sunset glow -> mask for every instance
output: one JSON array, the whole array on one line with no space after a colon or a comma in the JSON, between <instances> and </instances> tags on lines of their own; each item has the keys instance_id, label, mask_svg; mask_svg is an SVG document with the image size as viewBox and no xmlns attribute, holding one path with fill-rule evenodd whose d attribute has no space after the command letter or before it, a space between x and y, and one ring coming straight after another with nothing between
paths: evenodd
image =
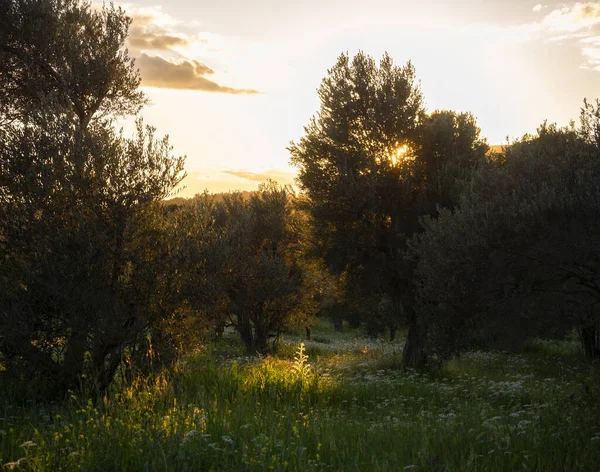
<instances>
[{"instance_id":1,"label":"sunset glow","mask_svg":"<svg viewBox=\"0 0 600 472\"><path fill-rule=\"evenodd\" d=\"M206 188L212 191L256 188L255 175L270 176L291 184L297 171L289 166L288 144L299 138L318 105L317 87L339 54L344 51L354 54L360 49L378 59L387 50L399 65L412 60L430 111L444 109L473 112L489 144L501 144L534 130L545 118L563 125L578 113L583 97L595 98L600 84L600 2L550 2L544 5L533 2L485 0L476 7L468 0L449 3L431 0L423 2L377 0L367 5L358 1L292 2L230 0L208 7L178 0L160 6L145 0L135 0L122 5L133 19L128 46L142 72L142 84L152 103L142 114L163 134L169 134L176 152L187 155L188 176L182 196L190 196Z\"/></svg>"},{"instance_id":2,"label":"sunset glow","mask_svg":"<svg viewBox=\"0 0 600 472\"><path fill-rule=\"evenodd\" d=\"M406 158L405 154L406 155L409 149L407 145L403 144L398 147L397 148L392 154L391 158L392 162L392 164L396 165L397 164Z\"/></svg>"}]
</instances>

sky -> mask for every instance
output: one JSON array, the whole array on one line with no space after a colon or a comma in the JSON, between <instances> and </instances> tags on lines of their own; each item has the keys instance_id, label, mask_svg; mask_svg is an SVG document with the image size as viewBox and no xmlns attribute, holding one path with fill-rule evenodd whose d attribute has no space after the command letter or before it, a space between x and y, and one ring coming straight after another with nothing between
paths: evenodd
<instances>
[{"instance_id":1,"label":"sky","mask_svg":"<svg viewBox=\"0 0 600 472\"><path fill-rule=\"evenodd\" d=\"M304 127L319 108L317 88L342 51L354 55L359 49L378 59L387 51L397 64L413 61L428 110L447 109L472 112L489 144L503 144L526 133L533 133L543 120L565 125L577 118L584 99L600 98L600 2L544 2L521 0L297 0L229 0L207 1L171 0L160 5L156 0L132 0L121 5L133 19L127 46L141 72L143 88L152 103L141 112L146 123L155 126L159 135L168 134L176 155L187 154L185 187L177 196L189 197L206 189L212 192L253 189L268 177L284 184L292 184L296 172L289 164L288 144L302 136Z\"/></svg>"}]
</instances>

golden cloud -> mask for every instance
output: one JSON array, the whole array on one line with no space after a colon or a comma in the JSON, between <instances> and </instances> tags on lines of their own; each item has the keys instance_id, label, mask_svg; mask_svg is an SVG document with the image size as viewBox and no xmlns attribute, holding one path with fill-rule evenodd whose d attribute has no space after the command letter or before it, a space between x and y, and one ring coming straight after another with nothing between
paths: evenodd
<instances>
[{"instance_id":1,"label":"golden cloud","mask_svg":"<svg viewBox=\"0 0 600 472\"><path fill-rule=\"evenodd\" d=\"M191 51L200 52L206 48L201 46L208 45L210 41L197 35L190 35L176 29L181 23L162 11L158 7L133 10L132 15L133 20L128 38L128 46L137 58L137 62L142 78L142 85L150 87L200 91L231 94L254 94L261 93L256 90L235 88L222 85L206 77L216 72L195 57L190 57Z\"/></svg>"},{"instance_id":2,"label":"golden cloud","mask_svg":"<svg viewBox=\"0 0 600 472\"><path fill-rule=\"evenodd\" d=\"M261 172L254 172L242 170L226 170L221 172L227 174L243 179L255 182L263 182L269 180L273 180L284 185L290 185L294 183L295 173L277 170Z\"/></svg>"},{"instance_id":3,"label":"golden cloud","mask_svg":"<svg viewBox=\"0 0 600 472\"><path fill-rule=\"evenodd\" d=\"M565 7L554 10L544 17L542 21L543 26L554 32L575 32L584 29L590 28L600 23L600 3L595 3L589 2L587 3L576 3L570 7Z\"/></svg>"},{"instance_id":4,"label":"golden cloud","mask_svg":"<svg viewBox=\"0 0 600 472\"><path fill-rule=\"evenodd\" d=\"M132 18L132 23L127 41L130 48L136 52L147 50L171 50L175 47L189 47L190 41L185 34L179 34L164 26L174 22L168 17L158 11L153 13L150 12L134 14Z\"/></svg>"},{"instance_id":5,"label":"golden cloud","mask_svg":"<svg viewBox=\"0 0 600 472\"><path fill-rule=\"evenodd\" d=\"M587 3L585 4L576 4L576 8L574 8L576 14L577 19L581 19L600 18L600 3Z\"/></svg>"},{"instance_id":6,"label":"golden cloud","mask_svg":"<svg viewBox=\"0 0 600 472\"><path fill-rule=\"evenodd\" d=\"M151 87L201 91L232 94L257 94L261 92L249 89L239 89L223 86L205 77L214 73L212 69L199 61L191 60L186 60L179 62L172 62L157 56L150 56L143 53L138 59L137 63L140 69L142 80L142 85Z\"/></svg>"},{"instance_id":7,"label":"golden cloud","mask_svg":"<svg viewBox=\"0 0 600 472\"><path fill-rule=\"evenodd\" d=\"M165 34L133 33L128 39L129 46L134 49L147 50L145 49L160 50L169 50L176 46L186 47L190 44L186 39L176 36Z\"/></svg>"}]
</instances>

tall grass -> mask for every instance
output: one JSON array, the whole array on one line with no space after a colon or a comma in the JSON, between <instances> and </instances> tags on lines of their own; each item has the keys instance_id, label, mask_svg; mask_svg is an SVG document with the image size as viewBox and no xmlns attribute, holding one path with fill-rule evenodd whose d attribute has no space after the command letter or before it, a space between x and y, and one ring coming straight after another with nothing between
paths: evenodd
<instances>
[{"instance_id":1,"label":"tall grass","mask_svg":"<svg viewBox=\"0 0 600 472\"><path fill-rule=\"evenodd\" d=\"M283 340L283 356L258 358L230 357L238 351L231 340L183 360L171 374L165 372L122 386L97 406L74 397L60 405L20 405L16 398L0 398L0 462L5 469L22 470L174 471L191 470L338 470L353 471L380 470L459 471L508 470L597 470L600 463L600 376L597 369L574 356L570 348L537 343L521 355L492 352L475 352L425 373L397 369L402 343L391 343L323 332L306 346L307 359L299 355L299 339Z\"/></svg>"}]
</instances>

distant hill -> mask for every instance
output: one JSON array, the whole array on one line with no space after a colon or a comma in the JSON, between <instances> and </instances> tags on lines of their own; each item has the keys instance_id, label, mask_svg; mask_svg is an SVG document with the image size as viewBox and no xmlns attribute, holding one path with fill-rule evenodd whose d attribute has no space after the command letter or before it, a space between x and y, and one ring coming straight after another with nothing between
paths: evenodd
<instances>
[{"instance_id":1,"label":"distant hill","mask_svg":"<svg viewBox=\"0 0 600 472\"><path fill-rule=\"evenodd\" d=\"M496 153L500 153L503 151L504 145L490 145L489 148L488 152L489 154Z\"/></svg>"},{"instance_id":2,"label":"distant hill","mask_svg":"<svg viewBox=\"0 0 600 472\"><path fill-rule=\"evenodd\" d=\"M195 196L193 197L175 197L170 199L162 200L163 204L168 205L181 205L187 201L192 200ZM231 192L222 192L218 193L210 194L214 199L214 200L218 202L223 200L225 195ZM253 192L249 191L240 191L236 192L241 194L243 199L249 199Z\"/></svg>"}]
</instances>

